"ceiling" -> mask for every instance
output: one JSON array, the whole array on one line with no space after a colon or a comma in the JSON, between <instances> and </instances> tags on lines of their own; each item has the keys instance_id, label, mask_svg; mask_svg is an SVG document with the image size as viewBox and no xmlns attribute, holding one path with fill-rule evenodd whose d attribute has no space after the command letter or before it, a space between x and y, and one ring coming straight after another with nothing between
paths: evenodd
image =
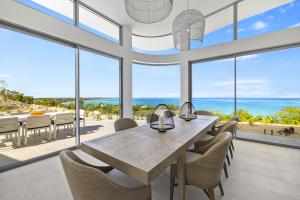
<instances>
[{"instance_id":1,"label":"ceiling","mask_svg":"<svg viewBox=\"0 0 300 200\"><path fill-rule=\"evenodd\" d=\"M171 34L172 30L172 24L174 19L179 13L187 8L187 0L173 0L173 7L169 16L165 19L163 21L151 24L145 24L134 21L127 15L123 0L80 0L84 3L120 24L130 26L134 35L132 38L133 46L139 49L151 51L164 50L173 48L173 39ZM292 1L292 0L245 0L239 4L239 11L238 15L240 20L253 16ZM206 23L205 34L209 33L233 23L233 8L230 7L218 13L206 18ZM238 0L189 0L189 7L195 9L199 10L206 16L227 6ZM81 18L86 25L90 25L93 27L99 27L98 30L113 37L117 37L116 32L112 26L104 20L100 21L98 17L89 16L87 11L85 15L81 13ZM63 5L61 0L33 0L40 4L63 13L68 16L72 14L72 8L68 5ZM147 37L140 37L136 35L145 36ZM167 35L160 37L156 36ZM149 38L148 36L153 37L155 38Z\"/></svg>"}]
</instances>

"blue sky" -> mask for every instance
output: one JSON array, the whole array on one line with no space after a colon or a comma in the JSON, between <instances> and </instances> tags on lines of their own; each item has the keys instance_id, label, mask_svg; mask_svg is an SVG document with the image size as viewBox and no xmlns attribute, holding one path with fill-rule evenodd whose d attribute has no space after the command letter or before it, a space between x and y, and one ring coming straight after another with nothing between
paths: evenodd
<instances>
[{"instance_id":1,"label":"blue sky","mask_svg":"<svg viewBox=\"0 0 300 200\"><path fill-rule=\"evenodd\" d=\"M6 80L9 89L16 90L35 97L74 97L74 87L75 83L74 76L74 49L56 43L0 28L0 80ZM282 98L295 97L300 97L300 86L299 82L300 66L299 62L300 48L257 54L239 58L237 74L238 84L238 97L278 97ZM81 95L83 96L119 97L119 64L117 60L91 53L81 51ZM172 66L146 66L133 64L133 97L180 97L180 69L178 65ZM197 64L193 68L193 97L233 97L233 60L229 60ZM241 21L238 26L239 34L239 39L293 27L300 25L300 0L298 0L269 11ZM232 24L205 36L203 46L207 46L232 40ZM73 21L35 4L35 8L41 10L70 23ZM172 48L171 50L146 53L165 54L175 52ZM81 26L90 31L94 30ZM22 2L31 2L26 0Z\"/></svg>"}]
</instances>

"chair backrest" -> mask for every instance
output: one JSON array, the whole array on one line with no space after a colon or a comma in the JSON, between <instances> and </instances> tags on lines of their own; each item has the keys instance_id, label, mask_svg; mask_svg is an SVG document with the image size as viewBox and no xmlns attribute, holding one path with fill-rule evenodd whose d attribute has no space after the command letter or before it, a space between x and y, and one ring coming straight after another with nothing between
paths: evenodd
<instances>
[{"instance_id":1,"label":"chair backrest","mask_svg":"<svg viewBox=\"0 0 300 200\"><path fill-rule=\"evenodd\" d=\"M209 149L204 153L202 157L187 163L187 177L188 183L205 189L212 188L216 186L220 183L221 179L221 175L223 166L228 150L230 143L232 139L232 133L226 132L217 136L212 143Z\"/></svg>"},{"instance_id":2,"label":"chair backrest","mask_svg":"<svg viewBox=\"0 0 300 200\"><path fill-rule=\"evenodd\" d=\"M72 113L60 113L56 114L56 116L54 122L56 125L65 124L73 123L74 121L74 114Z\"/></svg>"},{"instance_id":3,"label":"chair backrest","mask_svg":"<svg viewBox=\"0 0 300 200\"><path fill-rule=\"evenodd\" d=\"M47 127L51 125L51 120L49 115L44 115L40 116L29 116L27 117L27 121L25 125L25 128L30 129L38 128Z\"/></svg>"},{"instance_id":4,"label":"chair backrest","mask_svg":"<svg viewBox=\"0 0 300 200\"><path fill-rule=\"evenodd\" d=\"M236 135L237 125L238 123L235 121L227 121L222 127L218 129L214 132L211 134L215 136L223 132L229 132L233 134L231 135Z\"/></svg>"},{"instance_id":5,"label":"chair backrest","mask_svg":"<svg viewBox=\"0 0 300 200\"><path fill-rule=\"evenodd\" d=\"M197 115L201 115L214 116L214 114L212 112L204 110L199 110L195 111L196 116Z\"/></svg>"},{"instance_id":6,"label":"chair backrest","mask_svg":"<svg viewBox=\"0 0 300 200\"><path fill-rule=\"evenodd\" d=\"M136 122L133 119L129 118L119 118L121 119L117 119L114 123L115 130L116 132L121 131L128 129L133 128L138 126Z\"/></svg>"},{"instance_id":7,"label":"chair backrest","mask_svg":"<svg viewBox=\"0 0 300 200\"><path fill-rule=\"evenodd\" d=\"M225 132L229 132L233 135L236 135L237 125L238 123L235 121L228 121L221 129L220 127L219 133Z\"/></svg>"},{"instance_id":8,"label":"chair backrest","mask_svg":"<svg viewBox=\"0 0 300 200\"><path fill-rule=\"evenodd\" d=\"M147 114L146 116L146 120L147 124L150 124L152 120L153 123L154 122L159 120L159 116L156 114L154 114L150 113L152 114Z\"/></svg>"},{"instance_id":9,"label":"chair backrest","mask_svg":"<svg viewBox=\"0 0 300 200\"><path fill-rule=\"evenodd\" d=\"M20 126L18 122L18 118L16 117L10 117L8 118L1 118L0 121L0 133L10 132L17 131L19 130Z\"/></svg>"},{"instance_id":10,"label":"chair backrest","mask_svg":"<svg viewBox=\"0 0 300 200\"><path fill-rule=\"evenodd\" d=\"M30 113L28 112L19 112L15 113L11 113L9 114L13 116L18 115L26 115Z\"/></svg>"},{"instance_id":11,"label":"chair backrest","mask_svg":"<svg viewBox=\"0 0 300 200\"><path fill-rule=\"evenodd\" d=\"M65 151L60 152L59 156L72 194L74 200L109 200L122 199L122 195L124 195L124 190L121 186L114 182L104 173L100 170L89 166L72 152L68 150L63 150Z\"/></svg>"},{"instance_id":12,"label":"chair backrest","mask_svg":"<svg viewBox=\"0 0 300 200\"><path fill-rule=\"evenodd\" d=\"M80 118L85 118L85 110L81 109L80 110Z\"/></svg>"},{"instance_id":13,"label":"chair backrest","mask_svg":"<svg viewBox=\"0 0 300 200\"><path fill-rule=\"evenodd\" d=\"M239 122L239 116L234 116L230 118L230 121L234 121Z\"/></svg>"}]
</instances>

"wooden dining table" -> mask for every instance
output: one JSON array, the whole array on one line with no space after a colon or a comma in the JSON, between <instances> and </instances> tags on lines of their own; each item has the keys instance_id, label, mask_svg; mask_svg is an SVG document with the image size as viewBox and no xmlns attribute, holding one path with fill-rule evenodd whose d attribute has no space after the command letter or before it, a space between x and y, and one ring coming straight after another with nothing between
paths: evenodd
<instances>
[{"instance_id":1,"label":"wooden dining table","mask_svg":"<svg viewBox=\"0 0 300 200\"><path fill-rule=\"evenodd\" d=\"M200 138L220 119L216 116L206 116L198 115L196 120L186 121L179 118L174 118L175 128L166 132L162 133L150 128L150 126L146 125L129 129L124 131L114 133L107 136L88 141L81 144L81 150L121 171L134 178L146 185L148 185L158 176L162 173L171 165L174 160L177 160L179 199L181 200L185 200L185 153L189 147L195 143Z\"/></svg>"}]
</instances>

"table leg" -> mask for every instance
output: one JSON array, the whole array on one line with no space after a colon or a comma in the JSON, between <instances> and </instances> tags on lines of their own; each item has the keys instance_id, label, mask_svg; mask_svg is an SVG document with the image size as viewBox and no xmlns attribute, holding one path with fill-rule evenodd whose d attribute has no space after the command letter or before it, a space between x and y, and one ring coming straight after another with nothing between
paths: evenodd
<instances>
[{"instance_id":1,"label":"table leg","mask_svg":"<svg viewBox=\"0 0 300 200\"><path fill-rule=\"evenodd\" d=\"M179 157L177 161L177 166L178 182L179 198L181 200L185 200L185 181L186 179L185 174L186 176L185 170L186 164L185 153Z\"/></svg>"}]
</instances>

